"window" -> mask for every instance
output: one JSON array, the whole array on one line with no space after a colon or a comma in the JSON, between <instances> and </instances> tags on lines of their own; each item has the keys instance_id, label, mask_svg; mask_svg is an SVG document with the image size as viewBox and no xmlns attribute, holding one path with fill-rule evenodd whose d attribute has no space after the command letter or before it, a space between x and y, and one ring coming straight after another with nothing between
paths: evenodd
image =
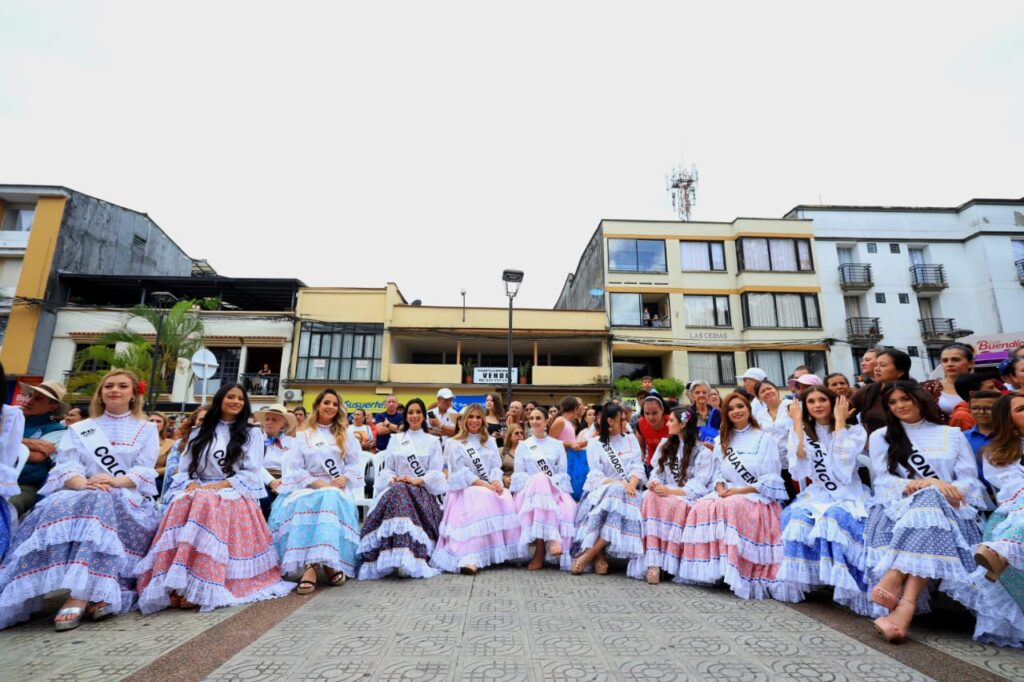
<instances>
[{"instance_id":1,"label":"window","mask_svg":"<svg viewBox=\"0 0 1024 682\"><path fill-rule=\"evenodd\" d=\"M639 326L663 328L671 327L668 305L668 298L667 294L610 293L610 320L612 326Z\"/></svg>"},{"instance_id":2,"label":"window","mask_svg":"<svg viewBox=\"0 0 1024 682\"><path fill-rule=\"evenodd\" d=\"M685 322L688 327L731 327L732 323L728 296L698 295L684 295L683 299L685 314Z\"/></svg>"},{"instance_id":3,"label":"window","mask_svg":"<svg viewBox=\"0 0 1024 682\"><path fill-rule=\"evenodd\" d=\"M877 253L877 244L875 243L867 243L867 252L870 253Z\"/></svg>"},{"instance_id":4,"label":"window","mask_svg":"<svg viewBox=\"0 0 1024 682\"><path fill-rule=\"evenodd\" d=\"M820 351L748 351L748 364L752 367L758 367L765 371L771 381L782 387L797 366L806 365L811 368L812 372L820 377L824 377L828 373L825 358L825 353Z\"/></svg>"},{"instance_id":5,"label":"window","mask_svg":"<svg viewBox=\"0 0 1024 682\"><path fill-rule=\"evenodd\" d=\"M886 302L886 297L884 293L883 293L877 292L879 293L875 293L875 299L876 303L881 304L885 304Z\"/></svg>"},{"instance_id":6,"label":"window","mask_svg":"<svg viewBox=\"0 0 1024 682\"><path fill-rule=\"evenodd\" d=\"M664 240L618 239L608 239L609 265L609 270L614 271L637 272L667 272L665 245Z\"/></svg>"},{"instance_id":7,"label":"window","mask_svg":"<svg viewBox=\"0 0 1024 682\"><path fill-rule=\"evenodd\" d=\"M383 325L360 324L302 323L295 378L301 380L356 381L378 381L380 376Z\"/></svg>"},{"instance_id":8,"label":"window","mask_svg":"<svg viewBox=\"0 0 1024 682\"><path fill-rule=\"evenodd\" d=\"M680 249L681 271L726 271L723 242L691 241L680 241Z\"/></svg>"},{"instance_id":9,"label":"window","mask_svg":"<svg viewBox=\"0 0 1024 682\"><path fill-rule=\"evenodd\" d=\"M662 363L660 357L631 357L616 355L613 364L613 379L625 377L632 380L639 379L645 376L659 377L662 376Z\"/></svg>"},{"instance_id":10,"label":"window","mask_svg":"<svg viewBox=\"0 0 1024 682\"><path fill-rule=\"evenodd\" d=\"M3 344L3 339L5 335L8 322L8 317L8 315L0 316L0 344Z\"/></svg>"},{"instance_id":11,"label":"window","mask_svg":"<svg viewBox=\"0 0 1024 682\"><path fill-rule=\"evenodd\" d=\"M1011 240L1012 244L1013 253L1013 257L1014 261L1019 261L1024 260L1024 240Z\"/></svg>"},{"instance_id":12,"label":"window","mask_svg":"<svg viewBox=\"0 0 1024 682\"><path fill-rule=\"evenodd\" d=\"M909 294L903 293L898 294L898 299L900 304L909 304L910 300Z\"/></svg>"},{"instance_id":13,"label":"window","mask_svg":"<svg viewBox=\"0 0 1024 682\"><path fill-rule=\"evenodd\" d=\"M816 294L746 293L742 295L744 322L747 328L821 328Z\"/></svg>"},{"instance_id":14,"label":"window","mask_svg":"<svg viewBox=\"0 0 1024 682\"><path fill-rule=\"evenodd\" d=\"M133 238L132 247L137 248L144 249L147 243L147 239L140 235L134 235Z\"/></svg>"},{"instance_id":15,"label":"window","mask_svg":"<svg viewBox=\"0 0 1024 682\"><path fill-rule=\"evenodd\" d=\"M787 272L806 271L814 271L809 239L761 238L741 238L737 243L738 260L740 270L751 271L783 271Z\"/></svg>"},{"instance_id":16,"label":"window","mask_svg":"<svg viewBox=\"0 0 1024 682\"><path fill-rule=\"evenodd\" d=\"M890 253L897 254L901 253L900 252L900 247L898 243L889 243Z\"/></svg>"},{"instance_id":17,"label":"window","mask_svg":"<svg viewBox=\"0 0 1024 682\"><path fill-rule=\"evenodd\" d=\"M29 204L22 205L14 204L8 204L4 209L2 223L0 223L0 231L15 231L26 232L30 230L34 217L35 210L33 205Z\"/></svg>"},{"instance_id":18,"label":"window","mask_svg":"<svg viewBox=\"0 0 1024 682\"><path fill-rule=\"evenodd\" d=\"M912 357L919 357L919 350L917 346L908 346L907 354Z\"/></svg>"},{"instance_id":19,"label":"window","mask_svg":"<svg viewBox=\"0 0 1024 682\"><path fill-rule=\"evenodd\" d=\"M734 355L729 353L695 352L689 351L687 355L688 375L691 381L699 379L714 385L735 385L736 378Z\"/></svg>"}]
</instances>

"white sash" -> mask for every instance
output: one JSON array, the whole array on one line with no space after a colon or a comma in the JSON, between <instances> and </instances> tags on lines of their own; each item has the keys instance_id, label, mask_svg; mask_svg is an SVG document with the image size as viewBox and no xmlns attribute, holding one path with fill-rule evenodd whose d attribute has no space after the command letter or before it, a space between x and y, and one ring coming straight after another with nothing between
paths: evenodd
<instances>
[{"instance_id":1,"label":"white sash","mask_svg":"<svg viewBox=\"0 0 1024 682\"><path fill-rule=\"evenodd\" d=\"M622 480L626 480L626 474L620 461L610 444L602 442L602 446L606 455L617 473Z\"/></svg>"},{"instance_id":2,"label":"white sash","mask_svg":"<svg viewBox=\"0 0 1024 682\"><path fill-rule=\"evenodd\" d=\"M480 479L488 483L490 483L489 479L487 475L480 456L478 455L473 447L467 443L464 448L475 468Z\"/></svg>"},{"instance_id":3,"label":"white sash","mask_svg":"<svg viewBox=\"0 0 1024 682\"><path fill-rule=\"evenodd\" d=\"M726 451L725 460L731 464L739 475L742 480L749 485L754 485L757 479L742 463L737 452L730 445ZM756 452L763 436L763 434L759 438L754 451Z\"/></svg>"},{"instance_id":4,"label":"white sash","mask_svg":"<svg viewBox=\"0 0 1024 682\"><path fill-rule=\"evenodd\" d=\"M553 478L554 473L543 457L544 456L538 454L541 450L539 444L533 436L527 442L528 450L542 472L546 474L549 478Z\"/></svg>"},{"instance_id":5,"label":"white sash","mask_svg":"<svg viewBox=\"0 0 1024 682\"><path fill-rule=\"evenodd\" d=\"M402 434L403 438L400 442L400 446L411 469L417 477L422 478L426 475L426 471L419 462L416 451L408 434Z\"/></svg>"},{"instance_id":6,"label":"white sash","mask_svg":"<svg viewBox=\"0 0 1024 682\"><path fill-rule=\"evenodd\" d=\"M835 492L838 488L838 484L834 481L829 473L825 455L821 446L816 439L805 436L807 443L811 446L812 452L812 456L811 461L813 469L813 480L820 482L829 492Z\"/></svg>"},{"instance_id":7,"label":"white sash","mask_svg":"<svg viewBox=\"0 0 1024 682\"><path fill-rule=\"evenodd\" d=\"M912 445L912 450L911 454L908 458L908 466L919 478L931 478L938 479L939 476L928 462L927 458Z\"/></svg>"},{"instance_id":8,"label":"white sash","mask_svg":"<svg viewBox=\"0 0 1024 682\"><path fill-rule=\"evenodd\" d=\"M108 439L96 422L91 419L79 422L71 426L79 436L90 454L101 467L113 476L126 476L130 467L121 462ZM144 422L140 427L139 432L145 427Z\"/></svg>"},{"instance_id":9,"label":"white sash","mask_svg":"<svg viewBox=\"0 0 1024 682\"><path fill-rule=\"evenodd\" d=\"M339 469L337 460L335 456L334 451L337 447L336 443L329 443L318 428L313 432L307 432L306 438L308 446L316 452L325 471L333 478L337 478L342 475ZM313 437L317 438L314 443L309 440Z\"/></svg>"}]
</instances>

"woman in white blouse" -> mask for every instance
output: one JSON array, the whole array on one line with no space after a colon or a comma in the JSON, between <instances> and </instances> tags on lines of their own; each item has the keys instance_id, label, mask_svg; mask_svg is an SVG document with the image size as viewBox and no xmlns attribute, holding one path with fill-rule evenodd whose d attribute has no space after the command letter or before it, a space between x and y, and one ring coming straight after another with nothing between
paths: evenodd
<instances>
[{"instance_id":1,"label":"woman in white blouse","mask_svg":"<svg viewBox=\"0 0 1024 682\"><path fill-rule=\"evenodd\" d=\"M768 379L757 384L755 388L755 396L760 402L760 408L753 416L757 421L762 431L774 438L779 454L782 479L786 485L789 502L795 497L796 490L788 469L787 447L790 433L793 423L789 411L792 401L783 399L776 386Z\"/></svg>"},{"instance_id":2,"label":"woman in white blouse","mask_svg":"<svg viewBox=\"0 0 1024 682\"><path fill-rule=\"evenodd\" d=\"M646 481L642 456L637 439L625 433L623 407L608 402L601 412L598 436L588 442L586 453L589 472L584 483L584 494L577 511L573 553L575 557L572 567L573 574L581 574L592 565L596 574L603 575L608 572L607 556L629 560L634 560L643 556L641 521L641 497L638 490Z\"/></svg>"},{"instance_id":3,"label":"woman in white blouse","mask_svg":"<svg viewBox=\"0 0 1024 682\"><path fill-rule=\"evenodd\" d=\"M343 585L348 577L354 577L359 536L358 514L352 493L364 485L359 465L360 442L348 431L347 416L334 389L324 389L315 399L304 429L297 432L290 450L284 456L282 481L270 516L269 525L281 563L282 572L287 575L299 575L298 594L307 594L315 590L318 566L323 568L328 583L333 586Z\"/></svg>"},{"instance_id":4,"label":"woman in white blouse","mask_svg":"<svg viewBox=\"0 0 1024 682\"><path fill-rule=\"evenodd\" d=\"M571 562L570 557L577 506L571 495L571 481L567 471L566 449L562 442L546 435L547 413L536 406L527 414L531 435L520 443L516 449L514 469L510 485L521 524L520 545L524 554L534 553L527 569L540 570L545 562L556 563L564 570L569 570Z\"/></svg>"},{"instance_id":5,"label":"woman in white blouse","mask_svg":"<svg viewBox=\"0 0 1024 682\"><path fill-rule=\"evenodd\" d=\"M693 506L688 516L683 534L684 560L680 566L680 579L686 582L713 583L723 579L736 595L744 599L768 597L777 584L776 577L782 557L781 508L779 502L788 498L780 473L778 449L774 437L762 431L751 414L750 403L739 393L731 393L722 402L722 430L715 442L714 455L716 470L712 479L713 491Z\"/></svg>"},{"instance_id":6,"label":"woman in white blouse","mask_svg":"<svg viewBox=\"0 0 1024 682\"><path fill-rule=\"evenodd\" d=\"M446 493L448 486L443 470L444 462L439 438L424 430L427 408L421 399L413 398L405 407L402 426L399 432L391 436L384 457L383 468L375 476L374 508L364 521L358 553L360 580L377 579L397 571L401 577L428 578L438 575L438 571L429 565L429 560L437 542L442 513L437 497Z\"/></svg>"},{"instance_id":7,"label":"woman in white blouse","mask_svg":"<svg viewBox=\"0 0 1024 682\"><path fill-rule=\"evenodd\" d=\"M142 418L143 398L138 379L131 371L114 369L102 377L92 399L89 419L78 422L65 431L54 458L56 463L40 493L45 496L19 526L0 570L0 629L25 620L42 605L44 595L55 590L69 593L54 621L57 632L78 628L84 616L94 621L133 609L137 600L135 567L148 548L160 520L152 498L157 494L155 465L159 444L156 426ZM5 408L4 419L12 419Z\"/></svg>"}]
</instances>

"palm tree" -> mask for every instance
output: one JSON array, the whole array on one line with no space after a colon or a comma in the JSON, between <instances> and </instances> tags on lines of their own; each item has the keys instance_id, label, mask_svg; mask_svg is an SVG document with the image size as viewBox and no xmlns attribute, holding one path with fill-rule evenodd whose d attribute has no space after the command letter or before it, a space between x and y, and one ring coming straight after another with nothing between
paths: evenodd
<instances>
[{"instance_id":1,"label":"palm tree","mask_svg":"<svg viewBox=\"0 0 1024 682\"><path fill-rule=\"evenodd\" d=\"M117 342L105 335L95 344L88 346L76 355L74 371L67 380L67 387L70 395L80 400L90 398L104 373L111 367L130 369L141 379L148 377L152 364L152 343L139 336L135 339L122 345L121 350L115 350L113 344ZM119 333L118 338L124 340Z\"/></svg>"}]
</instances>

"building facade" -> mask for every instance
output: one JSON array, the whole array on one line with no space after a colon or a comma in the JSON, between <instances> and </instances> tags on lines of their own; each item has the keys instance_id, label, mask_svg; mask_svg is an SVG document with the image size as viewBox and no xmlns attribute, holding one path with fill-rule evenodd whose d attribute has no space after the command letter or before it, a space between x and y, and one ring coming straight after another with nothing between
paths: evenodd
<instances>
[{"instance_id":1,"label":"building facade","mask_svg":"<svg viewBox=\"0 0 1024 682\"><path fill-rule=\"evenodd\" d=\"M795 367L806 364L821 376L830 368L819 295L820 289L811 221L800 219L740 219L730 223L603 220L585 247L575 272L569 275L555 305L556 309L581 308L606 312L612 340L612 379L646 375L676 378L681 381L702 379L719 386L735 386L735 377L751 366L761 367L775 382L784 382Z\"/></svg>"},{"instance_id":2,"label":"building facade","mask_svg":"<svg viewBox=\"0 0 1024 682\"><path fill-rule=\"evenodd\" d=\"M912 376L920 380L929 376L937 369L939 349L948 342L971 335L1013 334L1024 329L1024 200L973 199L957 207L939 208L834 206L796 206L785 217L813 221L817 260L821 274L822 299L826 335L839 341L833 345L833 358L838 370L854 374L865 349L877 345L899 348L913 357Z\"/></svg>"},{"instance_id":3,"label":"building facade","mask_svg":"<svg viewBox=\"0 0 1024 682\"><path fill-rule=\"evenodd\" d=\"M40 376L45 372L57 315L56 309L66 298L59 280L59 273L93 273L107 275L190 275L194 262L146 215L63 187L0 185L0 330L3 334L0 358L7 374Z\"/></svg>"},{"instance_id":4,"label":"building facade","mask_svg":"<svg viewBox=\"0 0 1024 682\"><path fill-rule=\"evenodd\" d=\"M388 394L395 393L402 402L420 396L429 406L441 386L451 388L458 401L479 398L493 391L505 396L508 336L508 309L494 308L424 306L408 302L393 282L378 288L306 288L299 291L296 328L287 397L289 403L303 402L308 408L319 391L330 386L340 391L348 407L380 411ZM513 334L514 399L557 403L564 395L575 395L592 402L604 398L609 392L609 339L605 316L600 312L514 309Z\"/></svg>"}]
</instances>

